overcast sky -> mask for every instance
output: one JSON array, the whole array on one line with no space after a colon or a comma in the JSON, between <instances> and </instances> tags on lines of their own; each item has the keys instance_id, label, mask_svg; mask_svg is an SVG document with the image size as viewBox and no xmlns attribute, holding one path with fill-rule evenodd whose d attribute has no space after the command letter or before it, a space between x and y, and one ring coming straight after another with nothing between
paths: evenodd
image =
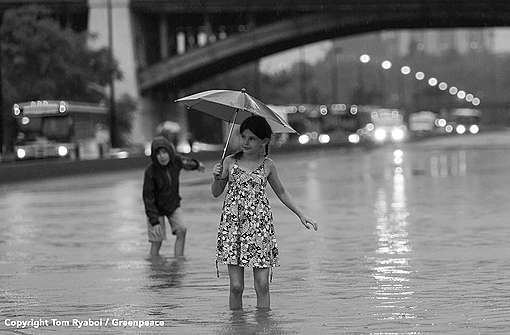
<instances>
[{"instance_id":1,"label":"overcast sky","mask_svg":"<svg viewBox=\"0 0 510 335\"><path fill-rule=\"evenodd\" d=\"M309 63L314 64L323 59L333 44L330 40L312 44L311 44L301 48L296 48L270 56L261 59L260 64L260 70L264 73L273 73L290 68L295 63L299 61L302 56ZM494 32L495 52L510 52L510 28L495 28Z\"/></svg>"}]
</instances>

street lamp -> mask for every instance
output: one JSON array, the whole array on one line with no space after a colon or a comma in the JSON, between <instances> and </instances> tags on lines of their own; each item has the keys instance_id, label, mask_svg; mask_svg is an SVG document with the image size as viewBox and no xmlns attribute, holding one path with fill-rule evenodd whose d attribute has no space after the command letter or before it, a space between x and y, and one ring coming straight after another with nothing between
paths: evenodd
<instances>
[{"instance_id":1,"label":"street lamp","mask_svg":"<svg viewBox=\"0 0 510 335\"><path fill-rule=\"evenodd\" d=\"M109 55L109 59L111 70L109 78L110 94L109 98L110 112L110 129L111 147L118 147L119 143L118 144L117 123L115 103L115 92L114 75L113 66L114 62L113 51L113 26L112 9L112 5L111 0L107 0L107 13L108 35Z\"/></svg>"}]
</instances>

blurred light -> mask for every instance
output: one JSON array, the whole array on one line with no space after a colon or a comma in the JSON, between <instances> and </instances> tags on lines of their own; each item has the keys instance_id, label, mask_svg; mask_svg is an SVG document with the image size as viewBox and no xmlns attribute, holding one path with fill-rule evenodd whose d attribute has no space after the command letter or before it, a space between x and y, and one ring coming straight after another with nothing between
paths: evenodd
<instances>
[{"instance_id":1,"label":"blurred light","mask_svg":"<svg viewBox=\"0 0 510 335\"><path fill-rule=\"evenodd\" d=\"M320 108L320 114L324 116L325 115L327 115L328 111L326 105L321 105Z\"/></svg>"},{"instance_id":2,"label":"blurred light","mask_svg":"<svg viewBox=\"0 0 510 335\"><path fill-rule=\"evenodd\" d=\"M425 74L422 72L420 71L415 74L415 78L418 80L423 80L425 78Z\"/></svg>"},{"instance_id":3,"label":"blurred light","mask_svg":"<svg viewBox=\"0 0 510 335\"><path fill-rule=\"evenodd\" d=\"M360 142L360 136L357 134L350 134L348 137L348 141L351 143L356 144Z\"/></svg>"},{"instance_id":4,"label":"blurred light","mask_svg":"<svg viewBox=\"0 0 510 335\"><path fill-rule=\"evenodd\" d=\"M393 156L396 157L402 157L403 155L403 151L400 149L396 149L395 151L394 149Z\"/></svg>"},{"instance_id":5,"label":"blurred light","mask_svg":"<svg viewBox=\"0 0 510 335\"><path fill-rule=\"evenodd\" d=\"M440 82L438 86L440 90L444 91L445 90L449 87L448 86L445 82Z\"/></svg>"},{"instance_id":6,"label":"blurred light","mask_svg":"<svg viewBox=\"0 0 510 335\"><path fill-rule=\"evenodd\" d=\"M475 134L477 134L479 131L479 126L477 125L471 125L469 128L470 133Z\"/></svg>"},{"instance_id":7,"label":"blurred light","mask_svg":"<svg viewBox=\"0 0 510 335\"><path fill-rule=\"evenodd\" d=\"M374 136L376 140L377 141L381 142L385 140L387 135L385 130L381 128L379 128L375 130Z\"/></svg>"},{"instance_id":8,"label":"blurred light","mask_svg":"<svg viewBox=\"0 0 510 335\"><path fill-rule=\"evenodd\" d=\"M310 139L309 135L305 134L299 136L298 140L300 144L305 144L309 142L310 140Z\"/></svg>"},{"instance_id":9,"label":"blurred light","mask_svg":"<svg viewBox=\"0 0 510 335\"><path fill-rule=\"evenodd\" d=\"M480 99L478 98L473 98L472 103L474 106L478 106L480 103Z\"/></svg>"},{"instance_id":10,"label":"blurred light","mask_svg":"<svg viewBox=\"0 0 510 335\"><path fill-rule=\"evenodd\" d=\"M368 131L372 131L376 128L375 127L373 123L368 123L366 126L366 127Z\"/></svg>"},{"instance_id":11,"label":"blurred light","mask_svg":"<svg viewBox=\"0 0 510 335\"><path fill-rule=\"evenodd\" d=\"M326 134L320 134L318 139L321 144L325 144L330 142L330 136Z\"/></svg>"},{"instance_id":12,"label":"blurred light","mask_svg":"<svg viewBox=\"0 0 510 335\"><path fill-rule=\"evenodd\" d=\"M392 63L388 60L386 60L381 63L381 67L386 70L390 69L392 67Z\"/></svg>"},{"instance_id":13,"label":"blurred light","mask_svg":"<svg viewBox=\"0 0 510 335\"><path fill-rule=\"evenodd\" d=\"M19 116L21 114L21 110L18 104L14 104L13 108L13 112L15 116Z\"/></svg>"},{"instance_id":14,"label":"blurred light","mask_svg":"<svg viewBox=\"0 0 510 335\"><path fill-rule=\"evenodd\" d=\"M467 96L466 95L465 91L461 90L459 92L458 90L457 96L459 99L463 99Z\"/></svg>"},{"instance_id":15,"label":"blurred light","mask_svg":"<svg viewBox=\"0 0 510 335\"><path fill-rule=\"evenodd\" d=\"M189 143L185 142L180 142L182 143L178 143L177 147L177 151L183 153L190 153L191 151L191 145Z\"/></svg>"},{"instance_id":16,"label":"blurred light","mask_svg":"<svg viewBox=\"0 0 510 335\"><path fill-rule=\"evenodd\" d=\"M402 66L401 69L401 73L405 75L406 75L410 74L411 70L412 69L408 66Z\"/></svg>"},{"instance_id":17,"label":"blurred light","mask_svg":"<svg viewBox=\"0 0 510 335\"><path fill-rule=\"evenodd\" d=\"M119 159L125 159L129 157L129 153L126 151L121 150L111 154L112 157Z\"/></svg>"},{"instance_id":18,"label":"blurred light","mask_svg":"<svg viewBox=\"0 0 510 335\"><path fill-rule=\"evenodd\" d=\"M405 135L404 131L400 128L393 128L391 132L391 136L394 141L399 142L403 140Z\"/></svg>"},{"instance_id":19,"label":"blurred light","mask_svg":"<svg viewBox=\"0 0 510 335\"><path fill-rule=\"evenodd\" d=\"M473 94L469 93L468 93L465 98L467 102L472 102L474 97Z\"/></svg>"},{"instance_id":20,"label":"blurred light","mask_svg":"<svg viewBox=\"0 0 510 335\"><path fill-rule=\"evenodd\" d=\"M25 116L25 118L24 116L21 120L21 122L23 125L27 125L30 121L30 118Z\"/></svg>"},{"instance_id":21,"label":"blurred light","mask_svg":"<svg viewBox=\"0 0 510 335\"><path fill-rule=\"evenodd\" d=\"M453 126L451 125L446 125L445 130L447 133L451 133L453 130Z\"/></svg>"},{"instance_id":22,"label":"blurred light","mask_svg":"<svg viewBox=\"0 0 510 335\"><path fill-rule=\"evenodd\" d=\"M151 147L150 143L146 143L144 150L145 157L146 156L151 156Z\"/></svg>"},{"instance_id":23,"label":"blurred light","mask_svg":"<svg viewBox=\"0 0 510 335\"><path fill-rule=\"evenodd\" d=\"M23 159L26 155L26 151L24 149L20 148L18 149L17 150L17 157L21 159Z\"/></svg>"},{"instance_id":24,"label":"blurred light","mask_svg":"<svg viewBox=\"0 0 510 335\"><path fill-rule=\"evenodd\" d=\"M439 127L443 127L446 126L447 123L445 119L441 118L442 119L438 119L435 121L437 126Z\"/></svg>"},{"instance_id":25,"label":"blurred light","mask_svg":"<svg viewBox=\"0 0 510 335\"><path fill-rule=\"evenodd\" d=\"M403 157L394 157L393 162L394 160L394 164L399 165L403 163Z\"/></svg>"},{"instance_id":26,"label":"blurred light","mask_svg":"<svg viewBox=\"0 0 510 335\"><path fill-rule=\"evenodd\" d=\"M451 95L456 95L458 91L458 90L455 86L451 86L453 87L450 87L449 92Z\"/></svg>"},{"instance_id":27,"label":"blurred light","mask_svg":"<svg viewBox=\"0 0 510 335\"><path fill-rule=\"evenodd\" d=\"M61 101L59 105L59 112L61 113L65 113L67 109L66 105L64 101Z\"/></svg>"},{"instance_id":28,"label":"blurred light","mask_svg":"<svg viewBox=\"0 0 510 335\"><path fill-rule=\"evenodd\" d=\"M68 153L69 152L67 147L62 145L58 147L58 155L62 157L66 156Z\"/></svg>"},{"instance_id":29,"label":"blurred light","mask_svg":"<svg viewBox=\"0 0 510 335\"><path fill-rule=\"evenodd\" d=\"M463 125L457 125L456 130L457 133L460 134L464 134L466 130L466 127Z\"/></svg>"},{"instance_id":30,"label":"blurred light","mask_svg":"<svg viewBox=\"0 0 510 335\"><path fill-rule=\"evenodd\" d=\"M365 54L364 54L360 56L360 61L363 63L368 63L370 60L371 59L369 55Z\"/></svg>"},{"instance_id":31,"label":"blurred light","mask_svg":"<svg viewBox=\"0 0 510 335\"><path fill-rule=\"evenodd\" d=\"M358 112L358 106L356 105L351 105L349 113L353 115L356 115Z\"/></svg>"},{"instance_id":32,"label":"blurred light","mask_svg":"<svg viewBox=\"0 0 510 335\"><path fill-rule=\"evenodd\" d=\"M436 78L432 77L433 78L429 78L428 83L429 85L433 87L434 86L436 86L438 82Z\"/></svg>"}]
</instances>

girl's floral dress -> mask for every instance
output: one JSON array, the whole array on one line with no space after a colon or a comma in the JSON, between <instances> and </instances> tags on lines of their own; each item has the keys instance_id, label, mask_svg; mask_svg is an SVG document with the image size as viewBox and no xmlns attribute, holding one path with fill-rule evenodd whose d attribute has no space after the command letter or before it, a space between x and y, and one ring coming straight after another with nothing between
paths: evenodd
<instances>
[{"instance_id":1,"label":"girl's floral dress","mask_svg":"<svg viewBox=\"0 0 510 335\"><path fill-rule=\"evenodd\" d=\"M278 266L278 249L274 232L273 217L265 189L267 182L264 165L265 160L251 173L240 168L236 159L229 173L229 180L218 230L216 262L247 267L267 268Z\"/></svg>"}]
</instances>

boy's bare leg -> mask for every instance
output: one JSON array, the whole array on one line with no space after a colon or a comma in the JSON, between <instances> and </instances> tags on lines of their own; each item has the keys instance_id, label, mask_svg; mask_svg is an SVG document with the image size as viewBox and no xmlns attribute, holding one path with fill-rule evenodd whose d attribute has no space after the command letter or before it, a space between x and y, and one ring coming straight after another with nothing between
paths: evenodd
<instances>
[{"instance_id":1,"label":"boy's bare leg","mask_svg":"<svg viewBox=\"0 0 510 335\"><path fill-rule=\"evenodd\" d=\"M184 254L185 241L187 229L185 228L184 228L176 232L176 239L174 247L174 253L175 257L182 257Z\"/></svg>"},{"instance_id":2,"label":"boy's bare leg","mask_svg":"<svg viewBox=\"0 0 510 335\"><path fill-rule=\"evenodd\" d=\"M242 296L244 288L244 268L236 265L228 265L228 269L230 280L230 289L229 302L229 306L231 310L235 310L242 309Z\"/></svg>"},{"instance_id":3,"label":"boy's bare leg","mask_svg":"<svg viewBox=\"0 0 510 335\"><path fill-rule=\"evenodd\" d=\"M269 309L270 307L269 279L270 268L258 268L254 267L253 269L254 281L254 285L257 297L257 308Z\"/></svg>"},{"instance_id":4,"label":"boy's bare leg","mask_svg":"<svg viewBox=\"0 0 510 335\"><path fill-rule=\"evenodd\" d=\"M158 241L151 241L151 246L150 253L151 257L155 257L159 256L159 251L161 247L162 243L161 241L157 242Z\"/></svg>"}]
</instances>

